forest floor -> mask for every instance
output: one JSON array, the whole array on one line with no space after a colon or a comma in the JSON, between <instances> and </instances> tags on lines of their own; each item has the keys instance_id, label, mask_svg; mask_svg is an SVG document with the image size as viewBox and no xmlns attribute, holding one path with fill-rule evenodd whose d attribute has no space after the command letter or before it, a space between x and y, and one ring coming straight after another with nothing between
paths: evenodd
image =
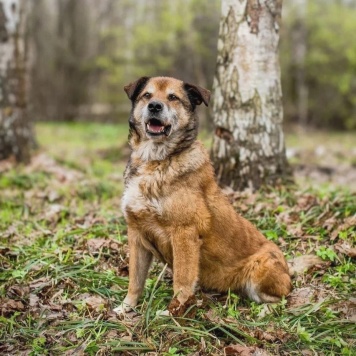
<instances>
[{"instance_id":1,"label":"forest floor","mask_svg":"<svg viewBox=\"0 0 356 356\"><path fill-rule=\"evenodd\" d=\"M296 173L297 186L257 192L228 193L237 211L257 225L264 234L279 245L288 259L301 262L306 255L317 255L320 259L310 269L293 278L294 292L278 304L255 304L232 293L221 295L197 291L199 305L194 307L195 318L157 317L156 312L166 308L172 296L172 280L170 270L162 274L162 264L156 262L150 272L144 296L136 310L122 321L111 311L125 298L128 282L128 254L126 229L120 208L120 199L123 187L122 174L128 154L126 143L127 125L71 124L39 124L36 129L40 147L29 166L14 167L12 160L0 162L0 355L136 355L142 353L152 355L356 355L356 229L356 161L355 134L302 133L287 135L288 157Z\"/></svg>"}]
</instances>

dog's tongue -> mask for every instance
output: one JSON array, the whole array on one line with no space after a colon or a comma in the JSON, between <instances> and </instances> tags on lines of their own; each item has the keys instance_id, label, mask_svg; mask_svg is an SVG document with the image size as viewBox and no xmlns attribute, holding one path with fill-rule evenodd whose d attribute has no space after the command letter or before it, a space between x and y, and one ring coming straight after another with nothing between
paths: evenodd
<instances>
[{"instance_id":1,"label":"dog's tongue","mask_svg":"<svg viewBox=\"0 0 356 356\"><path fill-rule=\"evenodd\" d=\"M163 126L158 124L149 124L149 130L153 132L157 133L161 132Z\"/></svg>"}]
</instances>

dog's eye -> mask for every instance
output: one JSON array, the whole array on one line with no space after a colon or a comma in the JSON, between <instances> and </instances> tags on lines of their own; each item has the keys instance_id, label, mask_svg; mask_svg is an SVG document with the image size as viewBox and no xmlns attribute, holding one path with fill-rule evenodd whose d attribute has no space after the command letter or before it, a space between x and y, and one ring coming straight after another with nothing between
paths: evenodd
<instances>
[{"instance_id":1,"label":"dog's eye","mask_svg":"<svg viewBox=\"0 0 356 356\"><path fill-rule=\"evenodd\" d=\"M151 94L148 92L147 92L142 96L146 98L151 98Z\"/></svg>"},{"instance_id":2,"label":"dog's eye","mask_svg":"<svg viewBox=\"0 0 356 356\"><path fill-rule=\"evenodd\" d=\"M173 94L169 94L168 97L169 100L171 101L178 100L178 97Z\"/></svg>"}]
</instances>

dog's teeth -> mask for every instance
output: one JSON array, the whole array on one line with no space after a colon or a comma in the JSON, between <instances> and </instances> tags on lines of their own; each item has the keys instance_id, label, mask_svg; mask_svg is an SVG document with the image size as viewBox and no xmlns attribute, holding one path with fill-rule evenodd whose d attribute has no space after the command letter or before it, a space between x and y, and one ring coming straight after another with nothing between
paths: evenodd
<instances>
[{"instance_id":1,"label":"dog's teeth","mask_svg":"<svg viewBox=\"0 0 356 356\"><path fill-rule=\"evenodd\" d=\"M157 134L164 133L165 133L166 127L167 126L161 125L152 125L149 123L147 123L146 126L146 130L149 132Z\"/></svg>"}]
</instances>

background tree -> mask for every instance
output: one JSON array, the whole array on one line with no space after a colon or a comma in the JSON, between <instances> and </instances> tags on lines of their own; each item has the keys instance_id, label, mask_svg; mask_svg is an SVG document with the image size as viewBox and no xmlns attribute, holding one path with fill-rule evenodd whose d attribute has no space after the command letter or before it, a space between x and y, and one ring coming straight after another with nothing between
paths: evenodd
<instances>
[{"instance_id":1,"label":"background tree","mask_svg":"<svg viewBox=\"0 0 356 356\"><path fill-rule=\"evenodd\" d=\"M109 0L34 0L25 2L31 5L29 42L32 86L29 95L31 117L45 121L81 120L122 121L126 120L129 109L122 87L139 75L171 75L211 88L216 64L216 48L219 26L221 0L183 0L179 3L162 0L149 1ZM283 25L280 32L284 119L287 124L301 123L307 126L330 129L356 129L356 95L354 75L356 68L356 42L353 38L356 28L356 7L354 0L297 0L284 2ZM248 19L252 23L254 17L249 14Z\"/></svg>"},{"instance_id":2,"label":"background tree","mask_svg":"<svg viewBox=\"0 0 356 356\"><path fill-rule=\"evenodd\" d=\"M263 184L274 185L287 175L287 167L282 126L283 114L278 53L279 31L281 12L281 1L274 0L261 2L256 0L240 1L223 0L218 45L217 67L213 85L214 97L214 103L213 107L215 128L212 155L218 180L222 184L238 190L248 187L258 188Z\"/></svg>"},{"instance_id":3,"label":"background tree","mask_svg":"<svg viewBox=\"0 0 356 356\"><path fill-rule=\"evenodd\" d=\"M292 64L294 68L295 87L296 97L296 105L298 121L301 126L305 128L307 123L308 113L308 89L306 82L305 64L307 48L306 18L307 8L307 0L294 0L291 5L291 10L295 17L291 30L292 44Z\"/></svg>"},{"instance_id":4,"label":"background tree","mask_svg":"<svg viewBox=\"0 0 356 356\"><path fill-rule=\"evenodd\" d=\"M27 15L25 0L2 0L0 3L0 160L14 155L17 161L27 162L30 157L30 149L33 141L32 136L32 132L29 118L26 112L26 46L25 39L26 13Z\"/></svg>"},{"instance_id":5,"label":"background tree","mask_svg":"<svg viewBox=\"0 0 356 356\"><path fill-rule=\"evenodd\" d=\"M126 1L114 3L112 13L116 14L115 25L108 26L102 33L102 51L97 59L97 65L102 71L103 75L101 83L101 99L128 111L127 100L117 89L133 78L145 75L163 75L172 76L207 87L211 86L215 67L217 34L219 19L219 1L215 0L208 1L202 0L184 0L180 2L156 1L142 1L134 3Z\"/></svg>"},{"instance_id":6,"label":"background tree","mask_svg":"<svg viewBox=\"0 0 356 356\"><path fill-rule=\"evenodd\" d=\"M82 107L90 103L90 93L91 79L94 73L89 64L97 47L99 33L95 27L96 23L94 17L95 10L101 8L91 0L37 0L32 2L32 7L30 23L31 50L34 58L31 74L32 90L30 94L31 110L40 119L47 120L72 121L79 118ZM49 78L56 78L50 81Z\"/></svg>"},{"instance_id":7,"label":"background tree","mask_svg":"<svg viewBox=\"0 0 356 356\"><path fill-rule=\"evenodd\" d=\"M296 6L301 6L302 0L296 2L286 2L282 30L281 52L282 80L285 113L288 122L298 122L300 117L300 105L303 101L303 91L306 98L305 103L307 107L306 124L310 127L333 129L356 129L356 42L353 35L356 30L356 2L348 0L320 0L306 1L306 13L302 24L300 19L305 14L295 11ZM297 47L302 55L296 59L296 51ZM306 47L305 58L303 59L303 46ZM303 45L303 37L307 42Z\"/></svg>"}]
</instances>

